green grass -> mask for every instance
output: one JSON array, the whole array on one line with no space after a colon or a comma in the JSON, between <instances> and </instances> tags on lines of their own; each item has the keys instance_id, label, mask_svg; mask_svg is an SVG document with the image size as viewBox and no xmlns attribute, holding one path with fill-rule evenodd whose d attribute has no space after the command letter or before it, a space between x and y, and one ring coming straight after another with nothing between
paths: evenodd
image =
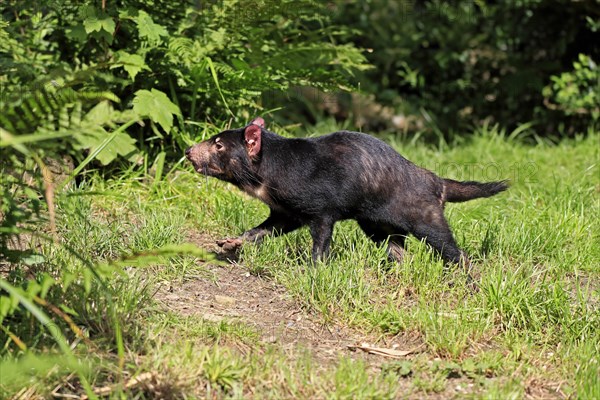
<instances>
[{"instance_id":1,"label":"green grass","mask_svg":"<svg viewBox=\"0 0 600 400\"><path fill-rule=\"evenodd\" d=\"M197 280L217 280L200 259L189 255L171 257L140 267L131 266L109 276L107 292L91 280L92 289L84 295L83 262L63 247L47 243L41 245L45 263L29 273L49 273L62 281L49 294L48 301L64 308L92 341L75 347L78 355L96 367L85 371L94 387L127 382L131 376L147 372L154 374L152 386L113 387L113 396L124 391L140 399L171 395L178 398L232 397L271 398L377 398L447 396L486 399L536 397L600 398L599 368L600 340L600 177L598 133L554 144L543 142L531 146L492 130L483 130L457 146L430 147L421 143L390 142L407 158L448 178L471 180L511 179L509 191L489 199L448 205L446 213L459 245L470 254L481 277L479 293L466 289L466 275L459 270L449 270L421 241L408 240L408 256L402 265L388 261L384 246L374 246L351 220L335 226L331 257L326 264L310 265L310 237L306 229L278 238L267 238L261 246L245 245L235 267L284 286L296 304L330 326L340 325L366 336L380 338L380 345L407 336L422 344L420 352L397 361L371 356L368 362L353 358L340 347L337 362L322 362L313 352L300 346L285 350L283 344L263 342L263 332L245 320L208 321L199 316L184 316L158 308L152 299L159 284L179 285ZM235 235L263 221L269 209L229 185L194 174L188 167L176 170L156 182L139 172L112 181L92 176L85 185L57 199L60 240L84 258L100 262L185 241L192 234L207 240ZM8 329L36 349L49 348L51 340L43 330L32 331L17 321L4 322ZM110 292L125 345L125 363L121 368L116 360L114 316L107 312ZM46 376L30 384L36 394L47 394L48 380L60 387L64 373L53 379ZM21 354L7 336L2 336L4 360ZM19 389L2 380L0 394L13 397ZM16 268L10 277L15 285L26 279Z\"/></svg>"}]
</instances>

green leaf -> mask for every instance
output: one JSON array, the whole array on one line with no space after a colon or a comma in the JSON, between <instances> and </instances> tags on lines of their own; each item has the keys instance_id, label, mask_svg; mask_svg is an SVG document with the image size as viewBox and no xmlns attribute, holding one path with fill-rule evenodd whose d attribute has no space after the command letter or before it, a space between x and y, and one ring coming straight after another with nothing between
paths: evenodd
<instances>
[{"instance_id":1,"label":"green leaf","mask_svg":"<svg viewBox=\"0 0 600 400\"><path fill-rule=\"evenodd\" d=\"M154 89L150 91L146 90L139 90L137 91L133 100L133 110L141 117L147 117L159 124L166 132L170 132L173 122L173 114L179 115L181 114L178 106L171 102L167 95L161 91Z\"/></svg>"},{"instance_id":2,"label":"green leaf","mask_svg":"<svg viewBox=\"0 0 600 400\"><path fill-rule=\"evenodd\" d=\"M233 114L230 109L220 87L220 86L217 73L215 66L212 61L208 56L206 59L207 64L212 75L213 80L217 88L223 102L225 106L231 115L233 115Z\"/></svg>"},{"instance_id":3,"label":"green leaf","mask_svg":"<svg viewBox=\"0 0 600 400\"><path fill-rule=\"evenodd\" d=\"M37 281L33 280L29 280L27 284L27 287L26 294L29 298L33 298L33 297L38 295L38 294L41 290L41 286Z\"/></svg>"},{"instance_id":4,"label":"green leaf","mask_svg":"<svg viewBox=\"0 0 600 400\"><path fill-rule=\"evenodd\" d=\"M25 187L23 190L24 194L31 200L35 200L39 199L40 196L39 192L36 191L29 187Z\"/></svg>"},{"instance_id":5,"label":"green leaf","mask_svg":"<svg viewBox=\"0 0 600 400\"><path fill-rule=\"evenodd\" d=\"M56 282L54 278L47 273L44 273L41 282L40 287L41 285L41 291L38 297L45 298L49 290Z\"/></svg>"},{"instance_id":6,"label":"green leaf","mask_svg":"<svg viewBox=\"0 0 600 400\"><path fill-rule=\"evenodd\" d=\"M67 271L66 270L63 274L62 279L62 287L63 291L66 291L72 283L76 280L77 276L77 275L71 272Z\"/></svg>"},{"instance_id":7,"label":"green leaf","mask_svg":"<svg viewBox=\"0 0 600 400\"><path fill-rule=\"evenodd\" d=\"M142 70L146 70L150 71L150 69L145 62L144 58L140 55L136 54L131 54L125 51L121 50L116 53L117 61L115 65L111 66L111 68L123 67L130 77L133 82L137 74Z\"/></svg>"},{"instance_id":8,"label":"green leaf","mask_svg":"<svg viewBox=\"0 0 600 400\"><path fill-rule=\"evenodd\" d=\"M86 122L92 125L103 126L110 122L113 118L114 110L111 104L107 101L102 101L95 106L85 115L84 119L84 123Z\"/></svg>"},{"instance_id":9,"label":"green leaf","mask_svg":"<svg viewBox=\"0 0 600 400\"><path fill-rule=\"evenodd\" d=\"M21 262L29 266L33 266L34 265L43 263L45 261L45 257L43 255L39 254L30 254L26 255L21 258Z\"/></svg>"},{"instance_id":10,"label":"green leaf","mask_svg":"<svg viewBox=\"0 0 600 400\"><path fill-rule=\"evenodd\" d=\"M119 156L128 156L129 154L137 151L135 144L135 139L131 138L126 132L121 132L115 136L113 140L109 143L97 154L96 159L101 162L102 165L107 165L113 161ZM89 148L91 153L103 143L108 134L107 132L102 129L103 133L94 135L86 135L85 139L79 140L83 148Z\"/></svg>"},{"instance_id":11,"label":"green leaf","mask_svg":"<svg viewBox=\"0 0 600 400\"><path fill-rule=\"evenodd\" d=\"M110 34L114 32L116 26L114 20L110 17L107 16L103 18L99 18L96 16L92 16L85 19L83 23L86 33L99 32L103 30Z\"/></svg>"},{"instance_id":12,"label":"green leaf","mask_svg":"<svg viewBox=\"0 0 600 400\"><path fill-rule=\"evenodd\" d=\"M87 294L91 291L92 283L92 281L94 277L93 272L88 268L87 268L82 271L83 279L83 284L86 295Z\"/></svg>"},{"instance_id":13,"label":"green leaf","mask_svg":"<svg viewBox=\"0 0 600 400\"><path fill-rule=\"evenodd\" d=\"M87 35L86 30L83 24L78 24L65 30L67 38L69 38L78 41L79 43L83 43L87 40Z\"/></svg>"},{"instance_id":14,"label":"green leaf","mask_svg":"<svg viewBox=\"0 0 600 400\"><path fill-rule=\"evenodd\" d=\"M162 42L161 36L168 36L168 32L162 25L156 24L148 14L144 11L140 10L136 19L136 23L138 27L138 31L140 38L146 39L150 44L156 45Z\"/></svg>"},{"instance_id":15,"label":"green leaf","mask_svg":"<svg viewBox=\"0 0 600 400\"><path fill-rule=\"evenodd\" d=\"M116 113L108 101L102 101L89 111L84 118L83 125L91 128L85 130L85 134L78 136L78 143L73 146L79 149L90 149L90 153L92 153L103 144L108 135L107 131L101 126L112 122ZM96 159L100 161L102 165L106 165L113 161L119 156L126 156L133 152L137 151L135 144L135 139L131 138L126 132L122 131L117 133L113 139L96 155Z\"/></svg>"},{"instance_id":16,"label":"green leaf","mask_svg":"<svg viewBox=\"0 0 600 400\"><path fill-rule=\"evenodd\" d=\"M59 307L61 310L67 314L74 316L78 316L79 315L76 310L72 309L74 308L69 307L64 304L60 304Z\"/></svg>"},{"instance_id":17,"label":"green leaf","mask_svg":"<svg viewBox=\"0 0 600 400\"><path fill-rule=\"evenodd\" d=\"M215 31L212 31L209 35L212 43L214 43L214 46L218 48L223 48L225 45L228 38L226 29L222 28L222 27Z\"/></svg>"},{"instance_id":18,"label":"green leaf","mask_svg":"<svg viewBox=\"0 0 600 400\"><path fill-rule=\"evenodd\" d=\"M398 372L400 376L405 377L409 376L412 372L412 365L410 361L400 361L398 367Z\"/></svg>"},{"instance_id":19,"label":"green leaf","mask_svg":"<svg viewBox=\"0 0 600 400\"><path fill-rule=\"evenodd\" d=\"M161 179L164 167L165 160L166 154L165 152L160 152L156 158L153 165L151 169L155 170L154 179L154 185L156 185Z\"/></svg>"},{"instance_id":20,"label":"green leaf","mask_svg":"<svg viewBox=\"0 0 600 400\"><path fill-rule=\"evenodd\" d=\"M182 244L171 244L150 250L131 254L118 260L114 260L104 264L97 265L97 270L104 269L108 271L114 271L116 267L130 267L134 266L143 267L162 262L167 258L182 254L198 257L205 261L210 261L217 262L214 255L192 243L184 243Z\"/></svg>"},{"instance_id":21,"label":"green leaf","mask_svg":"<svg viewBox=\"0 0 600 400\"><path fill-rule=\"evenodd\" d=\"M9 297L5 296L0 296L0 321L10 313L13 308L13 303Z\"/></svg>"},{"instance_id":22,"label":"green leaf","mask_svg":"<svg viewBox=\"0 0 600 400\"><path fill-rule=\"evenodd\" d=\"M35 380L40 381L52 374L62 373L66 375L71 371L75 371L81 373L89 373L90 369L90 365L79 362L73 357L62 355L37 355L32 353L28 353L24 356L19 358L8 357L4 358L0 361L0 370L3 372L0 375L0 386L14 390L30 386Z\"/></svg>"},{"instance_id":23,"label":"green leaf","mask_svg":"<svg viewBox=\"0 0 600 400\"><path fill-rule=\"evenodd\" d=\"M40 133L20 135L15 136L0 127L0 148L5 147L13 147L24 154L28 154L29 152L26 147L21 146L26 143L34 143L49 140L55 140L64 137L72 136L73 132L60 132Z\"/></svg>"},{"instance_id":24,"label":"green leaf","mask_svg":"<svg viewBox=\"0 0 600 400\"><path fill-rule=\"evenodd\" d=\"M108 135L101 143L99 147L91 151L88 155L71 173L68 178L61 183L56 190L58 192L62 191L71 180L85 168L90 162L96 158L99 153L115 139L115 137L123 133L130 126L134 124L137 120L137 118L129 121L120 126L120 127Z\"/></svg>"}]
</instances>

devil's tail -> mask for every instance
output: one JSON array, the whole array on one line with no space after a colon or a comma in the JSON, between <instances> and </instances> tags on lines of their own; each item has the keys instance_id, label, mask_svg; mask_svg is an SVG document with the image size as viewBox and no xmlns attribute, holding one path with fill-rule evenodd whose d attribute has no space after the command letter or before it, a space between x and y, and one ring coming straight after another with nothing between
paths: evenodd
<instances>
[{"instance_id":1,"label":"devil's tail","mask_svg":"<svg viewBox=\"0 0 600 400\"><path fill-rule=\"evenodd\" d=\"M462 202L477 198L490 197L505 190L509 187L508 181L504 180L500 181L483 183L474 181L457 181L450 179L444 179L445 191L445 201L450 202Z\"/></svg>"}]
</instances>

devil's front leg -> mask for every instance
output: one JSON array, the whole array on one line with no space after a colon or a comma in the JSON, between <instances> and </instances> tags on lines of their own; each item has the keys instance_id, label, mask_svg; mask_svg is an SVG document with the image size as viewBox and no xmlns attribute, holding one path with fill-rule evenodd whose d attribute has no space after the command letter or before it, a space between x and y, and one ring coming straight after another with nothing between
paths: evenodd
<instances>
[{"instance_id":1,"label":"devil's front leg","mask_svg":"<svg viewBox=\"0 0 600 400\"><path fill-rule=\"evenodd\" d=\"M228 238L217 241L217 244L223 248L223 250L230 251L236 249L246 242L260 243L266 235L279 235L287 233L299 228L302 226L302 222L298 219L285 213L271 209L269 217L259 225L245 232L237 238Z\"/></svg>"}]
</instances>

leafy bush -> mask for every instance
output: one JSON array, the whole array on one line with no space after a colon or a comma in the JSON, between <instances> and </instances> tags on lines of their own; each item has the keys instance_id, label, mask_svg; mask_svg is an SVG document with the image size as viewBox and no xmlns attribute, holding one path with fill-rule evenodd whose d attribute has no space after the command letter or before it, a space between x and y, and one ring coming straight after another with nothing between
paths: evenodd
<instances>
[{"instance_id":1,"label":"leafy bush","mask_svg":"<svg viewBox=\"0 0 600 400\"><path fill-rule=\"evenodd\" d=\"M591 115L594 121L600 117L600 96L598 92L600 89L600 71L596 63L589 57L580 53L578 60L573 65L574 69L570 72L565 72L557 76L551 76L552 84L544 88L544 94L548 102L550 97L556 104L547 103L548 107L562 110L568 115L576 114Z\"/></svg>"},{"instance_id":2,"label":"leafy bush","mask_svg":"<svg viewBox=\"0 0 600 400\"><path fill-rule=\"evenodd\" d=\"M598 16L590 2L521 0L502 2L445 1L391 2L380 0L362 0L357 2L343 2L335 20L338 24L350 21L361 30L352 40L359 46L368 49L367 59L376 67L363 76L361 88L367 93L375 94L378 102L394 107L400 115L417 115L432 129L456 131L485 121L499 123L511 130L521 123L533 121L539 133L557 134L557 127L564 126L564 134L581 131L591 122L590 114L566 112L570 107L549 108L544 105L543 88L557 80L550 77L569 70L579 54L585 54L595 61L599 58L597 42L588 16ZM590 76L583 78L580 74L578 83L587 85L577 94L571 90L569 103L577 102L576 97L580 94L583 102L595 101L587 93L598 90L598 83ZM566 93L555 87L562 97Z\"/></svg>"},{"instance_id":3,"label":"leafy bush","mask_svg":"<svg viewBox=\"0 0 600 400\"><path fill-rule=\"evenodd\" d=\"M0 119L0 124L9 134L73 131L76 142L69 152L81 160L81 150L93 149L106 134L103 128L117 125L136 116L150 116L151 124L129 128L119 134L100 160L105 165L121 155L133 161L136 148L172 151L171 142L183 149L197 128L195 121L218 123L229 118L245 121L257 110L261 109L260 98L263 93L285 90L294 85L311 85L324 88L347 85L352 72L366 67L364 56L351 44L335 44L346 36L349 30L331 25L325 6L311 0L274 2L266 0L249 2L240 0L196 2L190 0L178 2L124 0L93 5L74 0L27 2L10 1L3 9L3 22L0 26L0 83L2 87L1 107L8 112Z\"/></svg>"}]
</instances>

